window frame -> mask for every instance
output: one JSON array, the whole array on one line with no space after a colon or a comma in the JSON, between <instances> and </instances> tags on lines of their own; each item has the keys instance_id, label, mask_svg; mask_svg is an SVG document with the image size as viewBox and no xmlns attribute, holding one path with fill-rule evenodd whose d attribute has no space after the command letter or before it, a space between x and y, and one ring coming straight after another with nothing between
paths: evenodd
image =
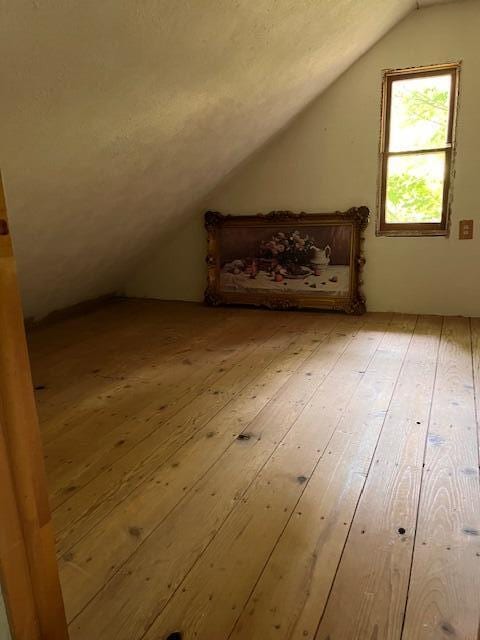
<instances>
[{"instance_id":1,"label":"window frame","mask_svg":"<svg viewBox=\"0 0 480 640\"><path fill-rule=\"evenodd\" d=\"M402 69L388 70L383 70L382 89L381 128L379 158L379 182L377 212L378 210L376 235L389 236L449 236L454 163L456 150L456 130L458 111L459 86L461 62L450 63ZM396 79L406 80L421 77L430 77L438 75L451 75L450 107L448 127L447 143L444 147L393 152L389 151L392 84ZM422 154L435 152L444 152L446 157L442 211L442 218L440 222L425 222L387 223L385 218L386 208L387 175L388 159L392 156Z\"/></svg>"}]
</instances>

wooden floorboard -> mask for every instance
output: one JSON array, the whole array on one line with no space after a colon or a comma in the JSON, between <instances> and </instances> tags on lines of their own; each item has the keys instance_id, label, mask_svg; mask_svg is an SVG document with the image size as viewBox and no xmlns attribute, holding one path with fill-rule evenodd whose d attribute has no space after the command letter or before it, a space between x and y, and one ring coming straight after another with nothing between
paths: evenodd
<instances>
[{"instance_id":1,"label":"wooden floorboard","mask_svg":"<svg viewBox=\"0 0 480 640\"><path fill-rule=\"evenodd\" d=\"M312 335L304 321L303 330L286 351L282 351L275 362L275 368L260 374L258 379L252 375L248 364L245 380L248 385L245 393L225 406L221 411L216 410L209 420L202 420L197 426L197 430L186 440L183 452L177 452L178 442L174 441L175 460L165 460L165 446L161 447L142 462L142 473L151 472L137 489L118 505L106 524L103 520L91 532L85 542L80 541L69 553L65 563L61 560L61 576L72 575L72 580L65 579L72 591L68 613L73 617L86 602L86 593L92 596L123 562L152 532L173 506L187 494L224 449L229 446L249 423L239 421L250 415L244 404L257 408L251 419L259 412L262 406L270 402L270 396L279 382L285 383L293 374L298 364L306 360L311 352L324 342L322 338L324 323ZM105 554L105 543L115 539L118 543L109 544L109 553ZM128 535L132 527L142 533L137 536ZM149 508L138 510L137 505L141 503L151 504ZM258 403L248 403L252 395L256 395ZM78 567L88 569L88 574L78 572ZM93 563L94 579L88 577ZM160 487L164 487L160 498L156 498ZM127 539L121 545L118 536L123 536ZM79 589L79 582L83 582L84 588ZM126 481L122 478L122 489ZM78 600L78 607L72 604ZM132 508L135 515L132 521ZM209 399L207 406L212 406Z\"/></svg>"},{"instance_id":2,"label":"wooden floorboard","mask_svg":"<svg viewBox=\"0 0 480 640\"><path fill-rule=\"evenodd\" d=\"M240 308L211 309L196 304L146 301L114 301L85 315L33 329L29 340L49 477L61 578L72 640L161 640L177 630L183 640L272 639L362 640L477 639L480 613L480 514L478 420L480 389L480 320L375 314L356 317L308 312L289 313Z\"/></svg>"},{"instance_id":3,"label":"wooden floorboard","mask_svg":"<svg viewBox=\"0 0 480 640\"><path fill-rule=\"evenodd\" d=\"M320 459L324 456L332 435L342 418L352 396L362 380L389 324L365 325L342 355L329 375L300 414L280 446L264 467L186 580L179 587L163 613L155 622L145 638L165 637L173 629L182 627L187 637L207 638L212 636L227 637L250 593L252 588L307 485Z\"/></svg>"},{"instance_id":4,"label":"wooden floorboard","mask_svg":"<svg viewBox=\"0 0 480 640\"><path fill-rule=\"evenodd\" d=\"M316 638L375 638L390 640L400 637L407 595L425 447L435 375L442 318L420 318L393 396L374 458L355 516L328 601Z\"/></svg>"},{"instance_id":5,"label":"wooden floorboard","mask_svg":"<svg viewBox=\"0 0 480 640\"><path fill-rule=\"evenodd\" d=\"M360 496L401 367L410 342L415 323L415 317L395 320L390 327L356 391L328 448L311 478L298 505L232 633L232 638L285 638L298 637L313 638L333 580L358 500ZM296 549L293 557L286 561L292 548Z\"/></svg>"},{"instance_id":6,"label":"wooden floorboard","mask_svg":"<svg viewBox=\"0 0 480 640\"><path fill-rule=\"evenodd\" d=\"M72 626L72 638L91 634L100 624L102 628L114 629L118 639L135 637L138 632L136 624L131 618L130 586L135 583L141 586L151 577L152 567L162 565L162 575L157 575L156 588L145 593L141 612L137 612L137 619L143 627L149 625L159 612L160 608L214 536L222 523L276 448L312 395L317 385L323 380L350 340L349 331L339 334L333 333L331 339L322 342L309 358L291 373L290 377L248 426L247 440L234 439L225 454L191 490L151 534L113 577L98 596L76 619ZM108 601L108 614L105 605Z\"/></svg>"},{"instance_id":7,"label":"wooden floorboard","mask_svg":"<svg viewBox=\"0 0 480 640\"><path fill-rule=\"evenodd\" d=\"M291 368L306 358L310 351L332 330L333 324L326 321L317 327L314 335L308 331L305 321L299 333L293 324L286 334L277 332L257 348L254 353L248 354L227 372L224 364L221 381L217 380L213 386L208 386L183 407L168 421L160 426L157 418L153 431L113 465L109 465L95 479L82 489L71 499L55 511L55 521L61 546L68 544L84 535L87 527L91 528L97 522L163 462L171 456L185 443L199 442L205 449L204 438L208 434L210 448L219 444L221 432L215 429L216 424L224 427L226 423L222 409L228 406L230 426L237 432L241 424L247 424L291 374ZM202 431L207 425L209 430Z\"/></svg>"},{"instance_id":8,"label":"wooden floorboard","mask_svg":"<svg viewBox=\"0 0 480 640\"><path fill-rule=\"evenodd\" d=\"M215 403L220 404L227 399L229 388L222 384L230 369L248 357L259 343L273 333L273 328L253 322L252 330L260 335L253 339L246 323L239 322L237 329L230 327L225 336L212 338L216 346L215 350L209 350L175 345L174 351L169 358L154 362L156 367L144 366L135 370L134 377L124 375L121 381L115 380L102 382L103 392L99 395L88 395L88 402L83 402L77 418L70 418L67 433L61 432L55 440L46 444L47 468L51 477L53 506L56 507L81 488L111 463L125 455L128 450L174 416L204 391L212 405L212 395L216 394ZM94 438L96 442L95 450L89 444ZM156 356L151 353L148 359L153 360Z\"/></svg>"},{"instance_id":9,"label":"wooden floorboard","mask_svg":"<svg viewBox=\"0 0 480 640\"><path fill-rule=\"evenodd\" d=\"M479 631L480 555L480 499L478 442L473 381L472 350L469 320L464 318L445 318L437 374L427 441L412 569L406 614L402 638L409 640L459 637L463 640L477 640Z\"/></svg>"}]
</instances>

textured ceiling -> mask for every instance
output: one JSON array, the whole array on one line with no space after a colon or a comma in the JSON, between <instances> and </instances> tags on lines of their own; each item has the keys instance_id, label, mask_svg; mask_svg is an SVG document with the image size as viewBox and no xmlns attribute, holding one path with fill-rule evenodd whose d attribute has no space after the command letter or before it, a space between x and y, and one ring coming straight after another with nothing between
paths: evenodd
<instances>
[{"instance_id":1,"label":"textured ceiling","mask_svg":"<svg viewBox=\"0 0 480 640\"><path fill-rule=\"evenodd\" d=\"M161 248L161 237L174 225L180 225L183 213L214 187L222 177L269 138L417 4L414 0L155 0L130 1L108 0L1 0L0 9L1 100L0 105L0 156L20 273L26 315L37 315L119 288L132 265L153 241Z\"/></svg>"}]
</instances>

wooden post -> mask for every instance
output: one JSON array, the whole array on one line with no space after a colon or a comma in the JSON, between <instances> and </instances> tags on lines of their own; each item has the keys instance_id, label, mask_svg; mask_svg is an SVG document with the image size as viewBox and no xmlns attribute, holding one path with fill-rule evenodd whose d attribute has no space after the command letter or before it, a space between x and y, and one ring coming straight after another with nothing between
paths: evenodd
<instances>
[{"instance_id":1,"label":"wooden post","mask_svg":"<svg viewBox=\"0 0 480 640\"><path fill-rule=\"evenodd\" d=\"M16 272L2 183L0 178L0 463L1 467L0 518L2 524L10 520L0 539L0 564L7 609L15 640L69 640L60 585L40 435ZM11 562L14 551L17 555L19 564L16 571L12 571ZM4 555L9 548L9 556Z\"/></svg>"}]
</instances>

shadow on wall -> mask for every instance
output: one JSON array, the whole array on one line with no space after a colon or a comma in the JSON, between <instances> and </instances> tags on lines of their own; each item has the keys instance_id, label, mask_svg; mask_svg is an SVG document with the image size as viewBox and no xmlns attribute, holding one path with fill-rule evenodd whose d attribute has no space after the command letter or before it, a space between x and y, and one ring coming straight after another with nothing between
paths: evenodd
<instances>
[{"instance_id":1,"label":"shadow on wall","mask_svg":"<svg viewBox=\"0 0 480 640\"><path fill-rule=\"evenodd\" d=\"M477 184L480 161L480 129L477 125L480 88L477 77L480 60L478 37L480 29L480 3L476 0L438 5L416 11L399 24L355 64L287 128L218 187L208 198L204 208L240 214L284 209L315 212L341 210L364 203L371 209L372 217L366 232L364 286L368 310L415 313L480 316L480 219ZM386 68L403 68L463 60L460 84L460 98L451 231L450 237L390 238L375 236L375 217L377 189L379 124L382 70ZM144 262L143 272L134 275L142 294L179 299L199 300L205 283L199 272L204 273L205 235L201 227L201 213L199 209L196 220L190 219L177 237L172 236L161 261ZM474 240L458 240L459 220L472 218L475 226ZM181 255L182 266L179 273L173 267ZM184 276L191 272L191 280Z\"/></svg>"},{"instance_id":2,"label":"shadow on wall","mask_svg":"<svg viewBox=\"0 0 480 640\"><path fill-rule=\"evenodd\" d=\"M11 638L10 630L6 611L2 592L0 587L0 640L10 640Z\"/></svg>"}]
</instances>

